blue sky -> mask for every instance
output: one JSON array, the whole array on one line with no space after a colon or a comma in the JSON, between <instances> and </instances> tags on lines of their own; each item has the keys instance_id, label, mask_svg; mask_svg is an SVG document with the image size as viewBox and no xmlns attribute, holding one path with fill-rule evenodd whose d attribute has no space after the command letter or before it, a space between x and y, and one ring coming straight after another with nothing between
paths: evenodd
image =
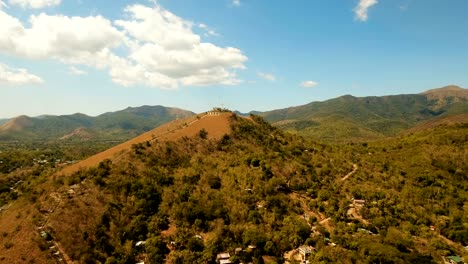
<instances>
[{"instance_id":1,"label":"blue sky","mask_svg":"<svg viewBox=\"0 0 468 264\"><path fill-rule=\"evenodd\" d=\"M91 115L123 109L129 106L156 105L172 106L200 112L219 105L246 112L252 110L269 110L324 100L347 94L358 96L416 93L451 84L468 87L468 1L464 0L302 0L288 1L246 0L178 0L140 1L121 0L105 1L75 0L0 0L0 118L12 117L22 114L33 116L44 114L69 114L79 112Z\"/></svg>"}]
</instances>

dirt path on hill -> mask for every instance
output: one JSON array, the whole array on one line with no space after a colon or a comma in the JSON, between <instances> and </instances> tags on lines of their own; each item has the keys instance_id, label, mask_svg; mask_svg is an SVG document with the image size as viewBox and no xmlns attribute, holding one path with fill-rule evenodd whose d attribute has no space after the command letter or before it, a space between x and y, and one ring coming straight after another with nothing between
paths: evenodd
<instances>
[{"instance_id":1,"label":"dirt path on hill","mask_svg":"<svg viewBox=\"0 0 468 264\"><path fill-rule=\"evenodd\" d=\"M353 164L353 170L340 180L343 181L344 181L350 177L356 172L358 168L357 164Z\"/></svg>"},{"instance_id":2,"label":"dirt path on hill","mask_svg":"<svg viewBox=\"0 0 468 264\"><path fill-rule=\"evenodd\" d=\"M63 261L64 259L65 263L70 264L74 264L74 263L71 258L67 255L65 251L58 242L55 241L53 242L57 249L61 254L63 257Z\"/></svg>"}]
</instances>

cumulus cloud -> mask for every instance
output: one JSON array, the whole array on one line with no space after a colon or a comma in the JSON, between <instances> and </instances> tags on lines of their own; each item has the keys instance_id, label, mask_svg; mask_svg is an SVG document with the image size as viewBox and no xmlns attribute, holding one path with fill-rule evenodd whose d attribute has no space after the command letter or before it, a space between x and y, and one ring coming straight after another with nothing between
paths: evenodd
<instances>
[{"instance_id":1,"label":"cumulus cloud","mask_svg":"<svg viewBox=\"0 0 468 264\"><path fill-rule=\"evenodd\" d=\"M120 64L125 68L132 67L131 71L134 75L138 72L144 76L144 80L140 78L126 79L125 83L128 85L140 83L144 81L146 85L159 86L161 82L171 84L169 88L173 88L180 85L189 86L200 86L216 84L232 85L239 83L235 73L235 69L245 69L244 63L247 59L240 49L229 47L219 47L213 44L201 42L201 37L192 31L193 23L177 16L159 6L152 8L140 5L135 5L125 8L130 20L119 20L114 23L123 29L125 33L129 35L130 62ZM201 25L201 29L207 26ZM118 71L122 69L114 69Z\"/></svg>"},{"instance_id":2,"label":"cumulus cloud","mask_svg":"<svg viewBox=\"0 0 468 264\"><path fill-rule=\"evenodd\" d=\"M310 81L303 81L300 85L302 86L300 87L311 88L316 86L320 83L314 81L308 80Z\"/></svg>"},{"instance_id":3,"label":"cumulus cloud","mask_svg":"<svg viewBox=\"0 0 468 264\"><path fill-rule=\"evenodd\" d=\"M362 21L367 21L368 17L368 11L370 8L378 3L378 0L359 0L359 2L357 6L354 9L356 19Z\"/></svg>"},{"instance_id":4,"label":"cumulus cloud","mask_svg":"<svg viewBox=\"0 0 468 264\"><path fill-rule=\"evenodd\" d=\"M116 47L122 42L124 35L112 26L111 22L101 16L91 17L70 17L59 15L52 16L44 14L34 15L30 17L29 21L31 25L28 29L17 19L8 15L4 12L0 11L0 42L0 48L1 52L11 54L30 59L56 59L66 63L88 64L99 67L104 67L103 62L99 60L112 48Z\"/></svg>"},{"instance_id":5,"label":"cumulus cloud","mask_svg":"<svg viewBox=\"0 0 468 264\"><path fill-rule=\"evenodd\" d=\"M39 77L35 75L31 74L25 69L18 69L12 68L7 65L0 63L0 84L3 85L10 85L15 86L31 84L36 84L43 83L43 80Z\"/></svg>"},{"instance_id":6,"label":"cumulus cloud","mask_svg":"<svg viewBox=\"0 0 468 264\"><path fill-rule=\"evenodd\" d=\"M56 6L60 4L61 2L61 0L9 0L9 3L12 5L17 5L22 7L23 8L31 8L38 9L47 7Z\"/></svg>"},{"instance_id":7,"label":"cumulus cloud","mask_svg":"<svg viewBox=\"0 0 468 264\"><path fill-rule=\"evenodd\" d=\"M235 71L245 68L244 64L248 59L239 49L232 47L220 47L211 43L203 42L200 36L194 33L192 29L195 25L191 22L175 15L157 4L153 7L136 4L126 7L124 19L111 21L101 16L77 17L70 17L62 15L48 15L43 13L29 17L29 26L25 26L21 21L0 10L0 52L10 55L15 55L23 58L41 60L54 59L69 65L85 65L109 71L109 75L115 83L125 86L140 85L171 89L183 86L198 86L222 84L233 85L240 83ZM198 24L199 28L206 30L209 35L218 34L203 24ZM70 73L78 73L71 69Z\"/></svg>"},{"instance_id":8,"label":"cumulus cloud","mask_svg":"<svg viewBox=\"0 0 468 264\"><path fill-rule=\"evenodd\" d=\"M83 75L87 75L87 72L80 69L74 66L70 66L69 69L69 74L79 76Z\"/></svg>"},{"instance_id":9,"label":"cumulus cloud","mask_svg":"<svg viewBox=\"0 0 468 264\"><path fill-rule=\"evenodd\" d=\"M259 72L257 75L261 78L262 78L269 81L276 81L276 76L272 75L274 74Z\"/></svg>"}]
</instances>

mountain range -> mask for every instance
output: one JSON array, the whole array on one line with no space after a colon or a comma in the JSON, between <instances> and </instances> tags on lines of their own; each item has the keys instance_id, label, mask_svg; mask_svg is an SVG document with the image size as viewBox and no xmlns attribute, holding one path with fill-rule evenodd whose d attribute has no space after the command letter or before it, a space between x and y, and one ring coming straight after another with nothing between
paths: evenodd
<instances>
[{"instance_id":1,"label":"mountain range","mask_svg":"<svg viewBox=\"0 0 468 264\"><path fill-rule=\"evenodd\" d=\"M157 126L175 119L182 118L194 115L193 112L176 108L167 107L159 106L143 106L134 108L130 107L121 111L105 113L96 117L93 117L78 113L78 114L57 116L47 115L36 117L20 116L3 122L0 126L0 140L30 140L67 139L71 140L102 139L125 140L143 133L152 129Z\"/></svg>"},{"instance_id":2,"label":"mountain range","mask_svg":"<svg viewBox=\"0 0 468 264\"><path fill-rule=\"evenodd\" d=\"M263 112L255 111L249 112L261 116L274 125L284 130L322 141L340 141L377 139L389 136L393 136L416 127L424 127L426 123L434 125L451 120L464 121L468 120L468 90L453 85L441 88L429 90L420 94L410 94L381 96L355 97L351 95L346 95L321 102L313 102L303 105ZM73 115L53 116L48 115L36 117L21 116L8 120L0 120L0 141L19 140L113 140L124 141L141 134L169 121L194 115L192 111L161 106L142 106L104 114L94 117L78 113Z\"/></svg>"},{"instance_id":3,"label":"mountain range","mask_svg":"<svg viewBox=\"0 0 468 264\"><path fill-rule=\"evenodd\" d=\"M409 94L384 96L356 97L347 95L322 102L313 102L305 105L264 112L253 112L261 116L274 125L282 129L323 140L358 139L373 139L396 135L404 131L427 122L438 123L433 121L456 117L465 121L468 120L468 89L464 89L457 86L448 86L427 91L420 94Z\"/></svg>"}]
</instances>

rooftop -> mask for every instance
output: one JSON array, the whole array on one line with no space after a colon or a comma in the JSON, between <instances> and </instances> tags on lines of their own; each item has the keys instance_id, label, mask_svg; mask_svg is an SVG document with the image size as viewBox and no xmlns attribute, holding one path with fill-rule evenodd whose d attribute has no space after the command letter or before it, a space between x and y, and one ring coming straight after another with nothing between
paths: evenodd
<instances>
[{"instance_id":1,"label":"rooftop","mask_svg":"<svg viewBox=\"0 0 468 264\"><path fill-rule=\"evenodd\" d=\"M217 255L217 259L228 259L230 258L230 254L228 253L220 253Z\"/></svg>"}]
</instances>

